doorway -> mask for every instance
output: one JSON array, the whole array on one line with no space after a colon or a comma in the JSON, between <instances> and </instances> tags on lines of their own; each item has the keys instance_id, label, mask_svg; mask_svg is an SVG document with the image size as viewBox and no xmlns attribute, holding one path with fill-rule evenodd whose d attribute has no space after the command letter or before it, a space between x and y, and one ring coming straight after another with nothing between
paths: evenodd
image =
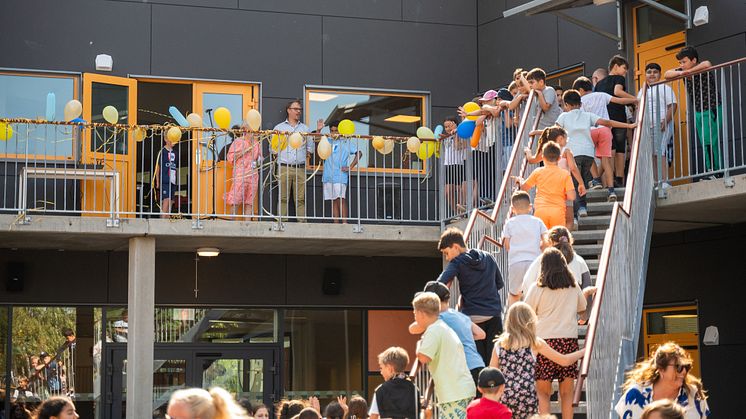
<instances>
[{"instance_id":1,"label":"doorway","mask_svg":"<svg viewBox=\"0 0 746 419\"><path fill-rule=\"evenodd\" d=\"M698 314L696 305L675 306L643 309L643 345L646 357L653 355L658 346L670 341L677 343L689 354L693 361L691 373L697 377L701 377L699 354Z\"/></svg>"},{"instance_id":2,"label":"doorway","mask_svg":"<svg viewBox=\"0 0 746 419\"><path fill-rule=\"evenodd\" d=\"M279 390L279 375L275 367L278 363L279 352L273 348L258 348L254 346L237 347L233 345L207 345L157 344L154 351L153 378L153 419L164 419L169 400L174 391L185 388L195 387L208 389L215 386L223 388L233 395L237 400L245 399L254 404L262 403L270 407L275 400ZM119 419L125 417L127 405L126 384L127 364L126 345L118 344L111 344L108 349L106 370L108 378L106 419Z\"/></svg>"}]
</instances>

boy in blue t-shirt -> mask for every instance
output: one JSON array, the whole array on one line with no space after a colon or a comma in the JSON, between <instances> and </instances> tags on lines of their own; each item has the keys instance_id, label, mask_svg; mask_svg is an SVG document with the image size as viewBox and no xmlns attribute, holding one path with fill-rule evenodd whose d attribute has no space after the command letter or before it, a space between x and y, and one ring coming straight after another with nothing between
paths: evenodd
<instances>
[{"instance_id":1,"label":"boy in blue t-shirt","mask_svg":"<svg viewBox=\"0 0 746 419\"><path fill-rule=\"evenodd\" d=\"M338 125L337 121L330 123L330 138L332 146L332 153L326 160L324 164L322 179L324 200L328 200L332 201L332 216L335 223L338 223L341 216L341 223L345 224L348 217L348 210L346 200L346 191L349 178L348 173L355 168L361 155L354 140L338 137ZM354 155L352 162L348 164L350 155Z\"/></svg>"},{"instance_id":2,"label":"boy in blue t-shirt","mask_svg":"<svg viewBox=\"0 0 746 419\"><path fill-rule=\"evenodd\" d=\"M178 156L174 149L174 144L164 135L164 146L160 152L156 163L154 188L160 190L160 199L162 218L168 218L173 204L173 199L178 188L177 184L178 182Z\"/></svg>"}]
</instances>

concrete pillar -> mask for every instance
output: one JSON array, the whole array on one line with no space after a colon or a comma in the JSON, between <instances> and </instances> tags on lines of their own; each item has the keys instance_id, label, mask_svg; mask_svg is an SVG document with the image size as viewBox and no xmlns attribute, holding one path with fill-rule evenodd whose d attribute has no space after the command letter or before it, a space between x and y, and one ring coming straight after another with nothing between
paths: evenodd
<instances>
[{"instance_id":1,"label":"concrete pillar","mask_svg":"<svg viewBox=\"0 0 746 419\"><path fill-rule=\"evenodd\" d=\"M154 353L154 316L155 310L154 303L155 281L155 238L149 237L136 237L129 240L128 291L128 315L127 374L126 378L127 400L126 419L139 419L152 417L153 377Z\"/></svg>"}]
</instances>

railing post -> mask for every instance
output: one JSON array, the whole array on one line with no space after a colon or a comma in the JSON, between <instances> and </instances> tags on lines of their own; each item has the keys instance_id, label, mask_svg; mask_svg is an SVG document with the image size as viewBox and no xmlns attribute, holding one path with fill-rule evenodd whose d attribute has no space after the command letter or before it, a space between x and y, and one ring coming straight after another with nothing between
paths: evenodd
<instances>
[{"instance_id":1,"label":"railing post","mask_svg":"<svg viewBox=\"0 0 746 419\"><path fill-rule=\"evenodd\" d=\"M445 229L445 219L447 214L446 207L447 203L445 193L445 177L446 175L444 163L446 150L442 143L439 139L435 139L440 143L440 159L436 159L437 165L437 172L438 178L436 194L438 198L436 199L437 207L437 214L436 219L440 220L441 229Z\"/></svg>"}]
</instances>

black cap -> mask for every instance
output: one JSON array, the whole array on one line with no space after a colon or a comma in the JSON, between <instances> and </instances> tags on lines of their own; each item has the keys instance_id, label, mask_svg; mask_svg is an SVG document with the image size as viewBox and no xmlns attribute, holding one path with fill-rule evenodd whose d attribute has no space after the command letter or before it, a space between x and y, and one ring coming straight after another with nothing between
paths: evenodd
<instances>
[{"instance_id":1,"label":"black cap","mask_svg":"<svg viewBox=\"0 0 746 419\"><path fill-rule=\"evenodd\" d=\"M501 100L512 101L513 97L511 93L505 88L500 88L497 92L497 97L501 99Z\"/></svg>"},{"instance_id":2,"label":"black cap","mask_svg":"<svg viewBox=\"0 0 746 419\"><path fill-rule=\"evenodd\" d=\"M49 355L48 354L46 351L41 351L39 355L40 358L42 358Z\"/></svg>"},{"instance_id":3,"label":"black cap","mask_svg":"<svg viewBox=\"0 0 746 419\"><path fill-rule=\"evenodd\" d=\"M483 388L494 388L499 386L505 384L505 379L502 373L499 369L491 367L486 367L479 373L478 380L478 387Z\"/></svg>"},{"instance_id":4,"label":"black cap","mask_svg":"<svg viewBox=\"0 0 746 419\"><path fill-rule=\"evenodd\" d=\"M441 302L445 302L449 301L450 297L450 291L448 287L444 284L440 282L436 281L428 281L423 291L426 292L432 292L436 294L440 298Z\"/></svg>"}]
</instances>

